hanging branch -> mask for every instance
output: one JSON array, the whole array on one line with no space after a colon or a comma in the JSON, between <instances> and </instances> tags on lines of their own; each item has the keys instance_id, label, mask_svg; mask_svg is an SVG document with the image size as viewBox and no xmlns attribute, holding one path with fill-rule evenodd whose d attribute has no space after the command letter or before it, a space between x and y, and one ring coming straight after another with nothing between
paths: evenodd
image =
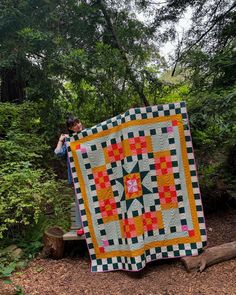
<instances>
[{"instance_id":1,"label":"hanging branch","mask_svg":"<svg viewBox=\"0 0 236 295\"><path fill-rule=\"evenodd\" d=\"M172 76L174 76L175 71L177 64L188 52L204 38L214 27L220 20L224 19L225 16L236 7L236 3L234 3L226 12L215 19L215 20L208 30L203 33L186 51L177 57L175 64L174 70L172 72Z\"/></svg>"},{"instance_id":2,"label":"hanging branch","mask_svg":"<svg viewBox=\"0 0 236 295\"><path fill-rule=\"evenodd\" d=\"M97 4L98 4L103 14L106 21L107 25L110 30L112 35L124 61L125 61L127 70L127 73L129 77L132 82L135 89L139 95L142 103L146 106L150 105L143 91L143 87L141 86L132 70L126 55L125 51L122 46L115 28L114 24L112 23L112 19L105 4L103 0L97 0Z\"/></svg>"},{"instance_id":3,"label":"hanging branch","mask_svg":"<svg viewBox=\"0 0 236 295\"><path fill-rule=\"evenodd\" d=\"M177 49L177 57L174 68L172 72L172 75L170 76L174 76L177 66L177 63L180 57L181 48L183 43L183 38L182 36L181 40L178 40Z\"/></svg>"}]
</instances>

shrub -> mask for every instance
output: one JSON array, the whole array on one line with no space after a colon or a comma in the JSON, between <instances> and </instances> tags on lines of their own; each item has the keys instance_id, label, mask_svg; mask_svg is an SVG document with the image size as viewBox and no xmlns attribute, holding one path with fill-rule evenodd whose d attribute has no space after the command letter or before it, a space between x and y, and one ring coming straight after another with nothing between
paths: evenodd
<instances>
[{"instance_id":1,"label":"shrub","mask_svg":"<svg viewBox=\"0 0 236 295\"><path fill-rule=\"evenodd\" d=\"M5 103L0 103L0 238L5 237L16 238L26 233L29 228L36 224L50 207L55 215L60 215L63 209L60 202L64 203L64 194L68 194L62 188L66 184L55 180L55 177L50 168L48 162L54 156L48 145L44 136L45 127L41 119L40 114L41 110L38 104L26 102L20 105Z\"/></svg>"}]
</instances>

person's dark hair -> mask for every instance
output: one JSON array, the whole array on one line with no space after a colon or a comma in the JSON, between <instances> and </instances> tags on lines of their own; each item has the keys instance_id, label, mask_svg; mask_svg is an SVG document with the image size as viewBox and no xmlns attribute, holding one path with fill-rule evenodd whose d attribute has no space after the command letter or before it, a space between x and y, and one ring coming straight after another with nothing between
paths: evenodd
<instances>
[{"instance_id":1,"label":"person's dark hair","mask_svg":"<svg viewBox=\"0 0 236 295\"><path fill-rule=\"evenodd\" d=\"M72 131L70 130L75 124L80 122L80 120L72 115L69 115L66 120L66 124L68 131Z\"/></svg>"}]
</instances>

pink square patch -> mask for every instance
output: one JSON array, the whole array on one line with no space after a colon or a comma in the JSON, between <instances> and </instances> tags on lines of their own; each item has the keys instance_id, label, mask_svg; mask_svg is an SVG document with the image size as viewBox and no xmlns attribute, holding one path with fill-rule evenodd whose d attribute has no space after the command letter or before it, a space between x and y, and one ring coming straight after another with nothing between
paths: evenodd
<instances>
[{"instance_id":1,"label":"pink square patch","mask_svg":"<svg viewBox=\"0 0 236 295\"><path fill-rule=\"evenodd\" d=\"M172 126L168 126L167 128L167 132L170 133L174 132L173 131L173 127Z\"/></svg>"},{"instance_id":2,"label":"pink square patch","mask_svg":"<svg viewBox=\"0 0 236 295\"><path fill-rule=\"evenodd\" d=\"M182 227L182 231L188 231L188 226L187 225L183 225Z\"/></svg>"},{"instance_id":3,"label":"pink square patch","mask_svg":"<svg viewBox=\"0 0 236 295\"><path fill-rule=\"evenodd\" d=\"M109 246L109 244L108 240L103 240L103 246L105 247Z\"/></svg>"}]
</instances>

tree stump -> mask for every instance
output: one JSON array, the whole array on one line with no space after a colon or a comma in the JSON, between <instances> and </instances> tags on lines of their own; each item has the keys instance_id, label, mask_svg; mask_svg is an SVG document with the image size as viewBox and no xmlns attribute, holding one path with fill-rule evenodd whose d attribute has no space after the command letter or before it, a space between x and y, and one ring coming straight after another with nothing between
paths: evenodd
<instances>
[{"instance_id":1,"label":"tree stump","mask_svg":"<svg viewBox=\"0 0 236 295\"><path fill-rule=\"evenodd\" d=\"M59 227L55 226L46 230L44 233L43 242L44 240L44 247L42 253L44 257L49 257L55 259L59 259L63 257L64 251L64 242L63 238L64 230Z\"/></svg>"},{"instance_id":2,"label":"tree stump","mask_svg":"<svg viewBox=\"0 0 236 295\"><path fill-rule=\"evenodd\" d=\"M217 263L219 263L236 257L236 241L232 241L234 242L224 244L206 249L201 255L197 256L192 256L180 258L188 272L192 271L193 270L198 270L201 272L207 267Z\"/></svg>"}]
</instances>

